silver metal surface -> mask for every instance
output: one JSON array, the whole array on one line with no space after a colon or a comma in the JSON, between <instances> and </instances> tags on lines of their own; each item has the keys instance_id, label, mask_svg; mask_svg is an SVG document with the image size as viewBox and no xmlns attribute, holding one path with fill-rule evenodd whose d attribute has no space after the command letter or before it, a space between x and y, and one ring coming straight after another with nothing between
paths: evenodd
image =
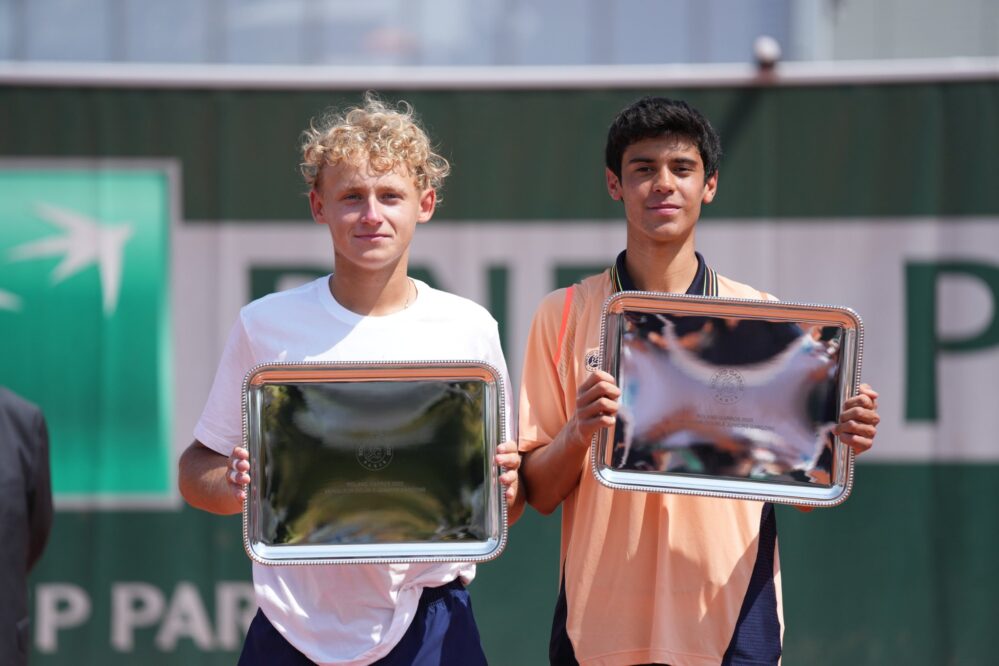
<instances>
[{"instance_id":1,"label":"silver metal surface","mask_svg":"<svg viewBox=\"0 0 999 666\"><path fill-rule=\"evenodd\" d=\"M853 484L853 453L834 433L844 401L858 390L863 346L863 326L859 316L849 308L796 303L659 294L650 292L619 292L605 302L601 336L601 367L615 377L622 391L617 423L594 437L591 458L593 472L600 483L616 489L701 495L815 506L833 506L847 499Z\"/></svg>"},{"instance_id":2,"label":"silver metal surface","mask_svg":"<svg viewBox=\"0 0 999 666\"><path fill-rule=\"evenodd\" d=\"M244 384L244 437L250 457L252 479L243 512L244 545L250 558L261 564L348 564L402 562L482 562L498 556L506 544L506 505L494 459L498 444L506 438L503 381L495 367L476 361L446 361L429 363L344 363L264 364L249 371Z\"/></svg>"}]
</instances>

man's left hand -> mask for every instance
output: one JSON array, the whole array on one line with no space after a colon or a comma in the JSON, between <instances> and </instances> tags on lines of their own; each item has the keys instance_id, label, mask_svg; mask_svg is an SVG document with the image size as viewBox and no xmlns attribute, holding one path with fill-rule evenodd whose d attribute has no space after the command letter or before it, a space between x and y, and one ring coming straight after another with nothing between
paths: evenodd
<instances>
[{"instance_id":1,"label":"man's left hand","mask_svg":"<svg viewBox=\"0 0 999 666\"><path fill-rule=\"evenodd\" d=\"M860 392L847 400L844 404L836 430L836 435L858 455L865 452L871 448L876 432L876 428L880 420L877 410L878 393L865 383L859 386Z\"/></svg>"}]
</instances>

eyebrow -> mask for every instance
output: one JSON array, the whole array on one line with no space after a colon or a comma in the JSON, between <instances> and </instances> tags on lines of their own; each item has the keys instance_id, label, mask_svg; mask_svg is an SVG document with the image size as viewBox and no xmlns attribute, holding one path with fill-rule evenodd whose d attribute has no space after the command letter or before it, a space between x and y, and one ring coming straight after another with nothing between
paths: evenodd
<instances>
[{"instance_id":1,"label":"eyebrow","mask_svg":"<svg viewBox=\"0 0 999 666\"><path fill-rule=\"evenodd\" d=\"M688 166L696 166L698 163L696 159L680 156L678 157L671 157L667 158L667 163L678 164ZM637 156L627 160L627 165L638 164L648 164L657 162L656 158L643 156Z\"/></svg>"},{"instance_id":2,"label":"eyebrow","mask_svg":"<svg viewBox=\"0 0 999 666\"><path fill-rule=\"evenodd\" d=\"M377 192L382 191L394 191L404 189L404 185L400 184L386 183L378 183L373 186L361 183L348 183L341 186L338 190L343 192L362 191L373 190Z\"/></svg>"}]
</instances>

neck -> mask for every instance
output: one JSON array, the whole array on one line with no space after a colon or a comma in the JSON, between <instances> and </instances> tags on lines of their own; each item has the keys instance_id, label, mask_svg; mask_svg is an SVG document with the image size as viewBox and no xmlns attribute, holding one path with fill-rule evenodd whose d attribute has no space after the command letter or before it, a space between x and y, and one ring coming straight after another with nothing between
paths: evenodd
<instances>
[{"instance_id":1,"label":"neck","mask_svg":"<svg viewBox=\"0 0 999 666\"><path fill-rule=\"evenodd\" d=\"M416 287L406 274L406 262L402 261L394 270L372 274L344 261L337 263L336 269L329 282L330 291L337 302L350 311L363 316L383 316L400 311L408 307L416 297Z\"/></svg>"},{"instance_id":2,"label":"neck","mask_svg":"<svg viewBox=\"0 0 999 666\"><path fill-rule=\"evenodd\" d=\"M693 235L686 242L675 244L652 244L645 239L641 242L629 242L627 246L626 267L638 290L674 293L685 293L696 276L698 263L694 250Z\"/></svg>"}]
</instances>

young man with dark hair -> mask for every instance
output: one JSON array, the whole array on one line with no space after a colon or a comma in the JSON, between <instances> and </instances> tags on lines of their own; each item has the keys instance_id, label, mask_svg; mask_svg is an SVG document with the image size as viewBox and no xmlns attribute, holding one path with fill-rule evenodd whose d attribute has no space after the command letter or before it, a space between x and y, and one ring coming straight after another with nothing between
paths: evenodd
<instances>
[{"instance_id":1,"label":"young man with dark hair","mask_svg":"<svg viewBox=\"0 0 999 666\"><path fill-rule=\"evenodd\" d=\"M716 194L721 149L718 136L703 115L683 102L648 96L622 110L610 127L606 148L606 179L609 196L623 203L627 224L627 246L609 270L546 296L535 316L527 345L521 391L519 443L528 502L545 515L562 506L561 587L554 618L550 654L552 664L707 666L711 664L774 664L780 660L782 632L780 580L774 507L767 503L682 495L615 491L600 485L588 471L588 451L594 433L614 425L621 393L613 377L588 362L599 348L601 309L606 298L620 289L769 300L769 295L715 273L695 249L695 227L703 205L711 202ZM846 401L838 429L841 439L859 454L871 447L878 422L876 393L864 384L860 393Z\"/></svg>"}]
</instances>

